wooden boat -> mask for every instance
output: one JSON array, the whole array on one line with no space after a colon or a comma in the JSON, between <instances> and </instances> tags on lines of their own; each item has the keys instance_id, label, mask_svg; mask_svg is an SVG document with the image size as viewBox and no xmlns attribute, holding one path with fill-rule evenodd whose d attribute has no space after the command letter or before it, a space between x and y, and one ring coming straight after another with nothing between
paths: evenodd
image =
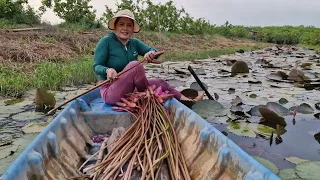
<instances>
[{"instance_id":1,"label":"wooden boat","mask_svg":"<svg viewBox=\"0 0 320 180\"><path fill-rule=\"evenodd\" d=\"M91 137L96 134L109 133L115 128L121 126L127 128L132 124L133 118L129 113L113 111L110 105L104 104L100 96L99 89L95 89L68 104L55 118L32 142L23 152L11 165L2 177L2 180L38 180L42 179L55 180L65 180L73 176L78 175L78 169L85 160L87 156L85 148L92 143ZM173 98L165 102L165 108L173 108L175 115L174 123L182 150L191 174L192 179L202 179L206 180L215 179L276 180L281 179L245 152L231 140L190 109Z\"/></svg>"}]
</instances>

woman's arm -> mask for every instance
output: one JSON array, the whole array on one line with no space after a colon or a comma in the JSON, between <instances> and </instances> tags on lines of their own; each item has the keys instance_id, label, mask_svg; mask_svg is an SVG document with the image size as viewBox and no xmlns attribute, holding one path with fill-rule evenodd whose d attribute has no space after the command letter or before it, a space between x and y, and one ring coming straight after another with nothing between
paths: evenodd
<instances>
[{"instance_id":1,"label":"woman's arm","mask_svg":"<svg viewBox=\"0 0 320 180\"><path fill-rule=\"evenodd\" d=\"M94 60L93 69L94 71L97 75L106 76L106 70L109 68L105 66L107 65L106 64L108 56L108 43L106 37L105 37L101 39L100 40L97 45L95 49L94 56Z\"/></svg>"},{"instance_id":2,"label":"woman's arm","mask_svg":"<svg viewBox=\"0 0 320 180\"><path fill-rule=\"evenodd\" d=\"M158 50L154 48L147 45L141 41L137 39L134 40L136 40L138 53L139 55L144 56L147 52L152 51L158 52Z\"/></svg>"}]
</instances>

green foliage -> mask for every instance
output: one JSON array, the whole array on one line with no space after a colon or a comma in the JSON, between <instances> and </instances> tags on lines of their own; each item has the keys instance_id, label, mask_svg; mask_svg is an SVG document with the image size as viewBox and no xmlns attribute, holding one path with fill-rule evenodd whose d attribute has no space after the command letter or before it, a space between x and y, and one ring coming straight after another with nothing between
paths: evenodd
<instances>
[{"instance_id":1,"label":"green foliage","mask_svg":"<svg viewBox=\"0 0 320 180\"><path fill-rule=\"evenodd\" d=\"M39 8L44 12L47 8L53 8L53 10L56 14L59 17L64 20L68 23L76 23L87 24L90 26L94 25L96 20L96 10L92 10L93 6L89 4L91 0L42 0L42 4L43 6Z\"/></svg>"},{"instance_id":2,"label":"green foliage","mask_svg":"<svg viewBox=\"0 0 320 180\"><path fill-rule=\"evenodd\" d=\"M58 90L62 87L66 85L76 85L96 81L96 76L92 70L92 62L90 58L84 56L80 61L76 61L68 63L59 63L49 62L41 64L38 66L35 72L35 86L38 88L47 88L51 90Z\"/></svg>"},{"instance_id":3,"label":"green foliage","mask_svg":"<svg viewBox=\"0 0 320 180\"><path fill-rule=\"evenodd\" d=\"M11 21L12 24L16 23L21 24L25 24L29 25L38 24L40 23L40 18L41 14L39 14L29 5L27 0L0 0L0 19Z\"/></svg>"},{"instance_id":4,"label":"green foliage","mask_svg":"<svg viewBox=\"0 0 320 180\"><path fill-rule=\"evenodd\" d=\"M20 97L26 90L25 88L30 85L30 81L28 76L24 73L20 71L16 71L15 69L2 66L0 66L0 93L9 96L16 97Z\"/></svg>"},{"instance_id":5,"label":"green foliage","mask_svg":"<svg viewBox=\"0 0 320 180\"><path fill-rule=\"evenodd\" d=\"M106 24L112 16L118 11L123 9L127 9L131 10L134 14L136 19L144 30L154 31L169 32L173 32L193 34L202 34L209 31L213 26L203 18L195 19L185 12L184 8L180 9L177 9L172 0L170 0L163 4L160 3L156 4L153 3L149 0L123 0L116 4L117 8L114 12L106 5L106 10L103 16Z\"/></svg>"}]
</instances>

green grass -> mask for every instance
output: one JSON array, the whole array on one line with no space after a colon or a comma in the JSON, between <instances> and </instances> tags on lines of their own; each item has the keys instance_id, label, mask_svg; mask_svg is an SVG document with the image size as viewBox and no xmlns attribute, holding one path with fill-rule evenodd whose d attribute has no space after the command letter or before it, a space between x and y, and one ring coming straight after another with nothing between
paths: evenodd
<instances>
[{"instance_id":1,"label":"green grass","mask_svg":"<svg viewBox=\"0 0 320 180\"><path fill-rule=\"evenodd\" d=\"M266 47L263 45L258 45L250 47L238 46L237 46L229 48L213 50L202 50L195 52L172 52L164 54L160 59L162 59L165 61L180 61L184 60L201 59L205 59L217 57L221 55L224 55L236 53L237 51L241 49L245 51L251 51L263 48Z\"/></svg>"},{"instance_id":2,"label":"green grass","mask_svg":"<svg viewBox=\"0 0 320 180\"><path fill-rule=\"evenodd\" d=\"M300 45L301 47L315 49L313 50L318 50L319 52L320 48L320 45L308 45L302 44L304 45Z\"/></svg>"},{"instance_id":3,"label":"green grass","mask_svg":"<svg viewBox=\"0 0 320 180\"><path fill-rule=\"evenodd\" d=\"M85 56L79 60L77 60L66 62L47 62L39 64L35 67L33 76L27 75L21 69L20 71L15 68L8 65L5 67L1 67L0 76L0 93L2 96L13 97L21 97L23 93L30 89L39 87L46 88L50 90L61 90L61 86L62 87L69 85L78 85L95 82L97 81L96 75L93 71L92 65L93 61L91 57ZM258 49L263 48L262 44L261 46L245 47L234 47L225 49L215 50L209 50L194 52L181 52L167 53L160 57L166 61L179 61L195 59L200 59L218 57L216 56L234 53L240 49L242 49L245 51L249 51Z\"/></svg>"},{"instance_id":4,"label":"green grass","mask_svg":"<svg viewBox=\"0 0 320 180\"><path fill-rule=\"evenodd\" d=\"M66 63L62 63L48 62L39 64L36 68L32 77L20 71L15 70L15 68L9 66L0 68L0 95L8 97L21 97L28 89L40 87L45 88L52 90L60 90L62 86L71 85L79 85L96 81L96 76L93 71L92 64L93 62L91 58L85 56L79 60Z\"/></svg>"}]
</instances>

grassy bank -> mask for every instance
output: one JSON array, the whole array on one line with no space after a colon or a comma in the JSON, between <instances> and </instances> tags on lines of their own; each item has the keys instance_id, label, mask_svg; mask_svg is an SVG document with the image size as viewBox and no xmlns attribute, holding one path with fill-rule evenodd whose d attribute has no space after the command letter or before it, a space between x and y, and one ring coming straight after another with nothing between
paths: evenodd
<instances>
[{"instance_id":1,"label":"grassy bank","mask_svg":"<svg viewBox=\"0 0 320 180\"><path fill-rule=\"evenodd\" d=\"M61 60L56 62L43 60L40 62L23 62L9 63L3 61L0 65L0 95L8 97L19 97L23 95L25 91L34 88L40 87L52 90L59 90L64 86L70 85L71 86L80 85L86 83L96 83L96 76L92 69L93 59L93 55L82 55L81 57L74 59ZM249 51L259 49L265 47L265 44L246 44L241 46L236 43L238 45L217 49L212 49L217 47L212 46L212 48L204 50L200 49L186 50L188 49L173 49L168 51L164 55L160 57L160 60L165 61L177 61L195 59L199 59L212 58L221 55L234 53L241 49L245 51ZM174 43L174 46L182 47L179 41ZM156 44L160 42L154 41L152 43ZM150 41L147 36L145 41ZM192 45L196 48L196 43ZM160 47L155 45L156 47Z\"/></svg>"}]
</instances>

